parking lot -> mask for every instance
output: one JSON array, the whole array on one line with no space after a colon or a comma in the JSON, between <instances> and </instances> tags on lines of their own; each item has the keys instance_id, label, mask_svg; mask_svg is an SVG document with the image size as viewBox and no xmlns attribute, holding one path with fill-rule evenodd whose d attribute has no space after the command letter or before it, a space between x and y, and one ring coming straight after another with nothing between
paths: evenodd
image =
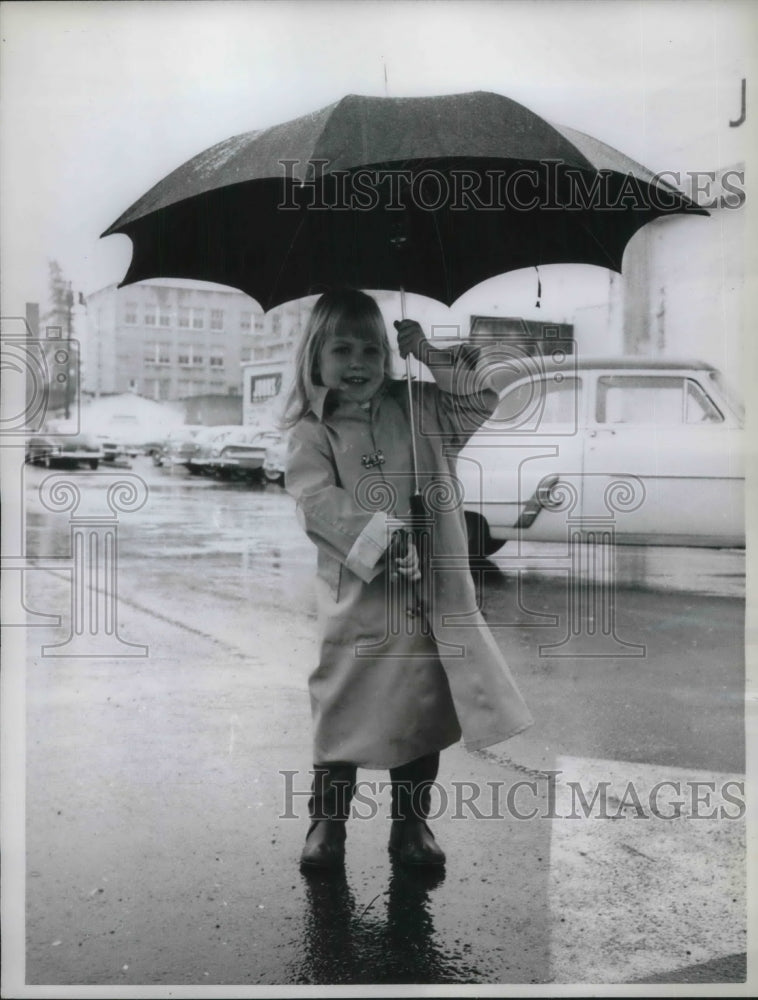
<instances>
[{"instance_id":1,"label":"parking lot","mask_svg":"<svg viewBox=\"0 0 758 1000\"><path fill-rule=\"evenodd\" d=\"M565 552L499 553L477 569L483 610L537 719L525 735L473 756L457 746L444 754L440 781L452 800L462 781L481 789L533 781L535 789L519 788L518 812L538 811L530 821L510 814L456 822L448 809L433 824L450 860L443 879L421 883L389 868L382 818L351 823L345 879L308 881L296 868L306 818L282 819L283 770L294 772L297 791L307 788L311 754L307 678L315 660L314 549L295 522L292 501L279 486L225 483L157 467L142 457L128 471L59 473L81 491L80 516L96 516L116 478L139 477L145 488L144 504L118 514L117 632L122 651L102 656L102 631L90 636L89 655L59 656L71 632L72 514L50 511L40 500L46 469L25 469L28 555L61 563L27 573L27 608L62 619L29 629L27 780L28 981L38 983L314 984L375 982L524 983L738 980L744 948L744 824L738 808L743 771L743 553L684 550L619 551L613 651L565 646L572 633L566 581L570 560ZM571 781L588 795L607 782L609 816L572 819ZM659 812L672 815L679 788L679 820L650 816L650 795L664 781ZM627 790L632 781L648 818L643 823ZM695 822L692 809L714 813L716 818ZM693 807L693 783L709 801ZM552 814L549 777L558 773Z\"/></svg>"}]
</instances>

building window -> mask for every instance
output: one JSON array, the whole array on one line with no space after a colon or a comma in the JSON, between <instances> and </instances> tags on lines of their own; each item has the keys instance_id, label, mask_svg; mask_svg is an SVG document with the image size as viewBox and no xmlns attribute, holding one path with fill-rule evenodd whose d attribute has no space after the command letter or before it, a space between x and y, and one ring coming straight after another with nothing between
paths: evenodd
<instances>
[{"instance_id":1,"label":"building window","mask_svg":"<svg viewBox=\"0 0 758 1000\"><path fill-rule=\"evenodd\" d=\"M239 323L241 331L249 331L251 328L251 313L246 311L240 313L240 319Z\"/></svg>"},{"instance_id":2,"label":"building window","mask_svg":"<svg viewBox=\"0 0 758 1000\"><path fill-rule=\"evenodd\" d=\"M281 314L274 314L272 318L272 332L273 336L278 337L281 335Z\"/></svg>"},{"instance_id":3,"label":"building window","mask_svg":"<svg viewBox=\"0 0 758 1000\"><path fill-rule=\"evenodd\" d=\"M179 365L189 365L191 356L191 347L187 344L179 344L177 360Z\"/></svg>"},{"instance_id":4,"label":"building window","mask_svg":"<svg viewBox=\"0 0 758 1000\"><path fill-rule=\"evenodd\" d=\"M210 316L210 328L213 330L223 330L224 326L223 318L224 316L223 310L219 309L212 309Z\"/></svg>"},{"instance_id":5,"label":"building window","mask_svg":"<svg viewBox=\"0 0 758 1000\"><path fill-rule=\"evenodd\" d=\"M178 323L179 327L184 328L190 328L190 309L186 307L180 307L179 310Z\"/></svg>"},{"instance_id":6,"label":"building window","mask_svg":"<svg viewBox=\"0 0 758 1000\"><path fill-rule=\"evenodd\" d=\"M159 315L159 325L163 327L167 327L171 325L171 312L161 309Z\"/></svg>"},{"instance_id":7,"label":"building window","mask_svg":"<svg viewBox=\"0 0 758 1000\"><path fill-rule=\"evenodd\" d=\"M179 379L177 384L179 393L181 395L189 395L191 383L189 379Z\"/></svg>"},{"instance_id":8,"label":"building window","mask_svg":"<svg viewBox=\"0 0 758 1000\"><path fill-rule=\"evenodd\" d=\"M129 324L133 325L137 324L137 314L138 304L135 302L127 302L125 306L124 320L125 324Z\"/></svg>"},{"instance_id":9,"label":"building window","mask_svg":"<svg viewBox=\"0 0 758 1000\"><path fill-rule=\"evenodd\" d=\"M211 367L224 367L224 357L220 355L210 355L209 362Z\"/></svg>"},{"instance_id":10,"label":"building window","mask_svg":"<svg viewBox=\"0 0 758 1000\"><path fill-rule=\"evenodd\" d=\"M194 349L193 349L191 362L193 366L203 365L203 356L199 354L196 354Z\"/></svg>"},{"instance_id":11,"label":"building window","mask_svg":"<svg viewBox=\"0 0 758 1000\"><path fill-rule=\"evenodd\" d=\"M148 305L145 310L144 323L147 326L153 326L157 325L157 315L155 305Z\"/></svg>"},{"instance_id":12,"label":"building window","mask_svg":"<svg viewBox=\"0 0 758 1000\"><path fill-rule=\"evenodd\" d=\"M192 325L193 329L204 329L204 310L197 308L193 310Z\"/></svg>"},{"instance_id":13,"label":"building window","mask_svg":"<svg viewBox=\"0 0 758 1000\"><path fill-rule=\"evenodd\" d=\"M147 365L166 365L170 363L171 359L171 344L162 343L157 345L154 341L145 344L145 352L143 356Z\"/></svg>"},{"instance_id":14,"label":"building window","mask_svg":"<svg viewBox=\"0 0 758 1000\"><path fill-rule=\"evenodd\" d=\"M166 364L170 363L170 344L164 342L160 343L150 342L146 342L144 350L144 362L152 364Z\"/></svg>"},{"instance_id":15,"label":"building window","mask_svg":"<svg viewBox=\"0 0 758 1000\"><path fill-rule=\"evenodd\" d=\"M262 334L264 330L264 317L261 313L255 316L255 330L256 334Z\"/></svg>"}]
</instances>

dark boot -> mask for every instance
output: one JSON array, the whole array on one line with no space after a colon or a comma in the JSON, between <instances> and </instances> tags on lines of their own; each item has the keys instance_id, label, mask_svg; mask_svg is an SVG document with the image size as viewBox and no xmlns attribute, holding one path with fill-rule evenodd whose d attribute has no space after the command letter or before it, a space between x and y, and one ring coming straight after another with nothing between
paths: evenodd
<instances>
[{"instance_id":1,"label":"dark boot","mask_svg":"<svg viewBox=\"0 0 758 1000\"><path fill-rule=\"evenodd\" d=\"M392 783L392 825L389 844L390 853L400 861L409 865L444 865L446 859L444 853L437 843L426 821L431 804L431 786L437 775L439 764L439 753L434 753L389 770Z\"/></svg>"},{"instance_id":2,"label":"dark boot","mask_svg":"<svg viewBox=\"0 0 758 1000\"><path fill-rule=\"evenodd\" d=\"M311 797L309 801L309 813L312 820L299 863L304 867L327 868L339 866L344 862L345 827L355 784L356 766L344 764L314 765L314 777Z\"/></svg>"}]
</instances>

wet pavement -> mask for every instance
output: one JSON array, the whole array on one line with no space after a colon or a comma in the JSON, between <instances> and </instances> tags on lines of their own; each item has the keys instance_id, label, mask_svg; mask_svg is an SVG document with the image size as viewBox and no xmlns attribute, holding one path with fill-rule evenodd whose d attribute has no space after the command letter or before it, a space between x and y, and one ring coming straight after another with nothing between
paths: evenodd
<instances>
[{"instance_id":1,"label":"wet pavement","mask_svg":"<svg viewBox=\"0 0 758 1000\"><path fill-rule=\"evenodd\" d=\"M27 983L110 985L505 984L740 981L744 948L744 824L738 816L743 747L743 553L619 552L610 647L598 648L596 634L574 634L560 554L503 553L476 568L484 611L538 721L527 734L476 755L455 746L443 754L439 783L449 798L433 826L450 859L446 871L426 875L396 868L386 852L388 798L377 794L374 818L350 820L346 871L339 877L303 876L296 863L304 834L310 743L307 677L315 658L314 549L295 524L291 499L277 487L250 488L173 475L138 459L132 471L147 483L146 503L118 518L118 636L148 649L146 657L98 656L96 634L91 655L60 659L41 647L62 642L70 632L71 540L69 514L48 511L38 500L43 470L26 469L27 555L49 560L45 568L26 573L28 609L61 615L61 625L27 629ZM609 817L575 815L577 784L590 793L605 783ZM74 474L94 512L109 484L98 472ZM492 796L517 788L516 808L494 808ZM650 815L650 792L668 781L657 802L669 820ZM693 800L692 783L711 794L707 808ZM640 794L640 810L627 793L630 780ZM379 772L359 772L365 780L387 777Z\"/></svg>"}]
</instances>

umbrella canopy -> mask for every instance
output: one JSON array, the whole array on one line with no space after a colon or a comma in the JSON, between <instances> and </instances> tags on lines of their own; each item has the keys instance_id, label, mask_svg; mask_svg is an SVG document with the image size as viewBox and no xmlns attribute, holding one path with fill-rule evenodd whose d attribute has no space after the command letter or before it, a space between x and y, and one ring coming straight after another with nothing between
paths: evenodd
<instances>
[{"instance_id":1,"label":"umbrella canopy","mask_svg":"<svg viewBox=\"0 0 758 1000\"><path fill-rule=\"evenodd\" d=\"M577 131L552 124L509 98L486 92L427 98L379 98L350 95L322 110L287 123L233 137L205 151L170 174L130 207L103 235L126 234L133 242L133 258L123 284L156 277L184 277L227 284L248 293L266 309L338 283L373 289L405 289L451 304L467 289L492 276L522 267L554 263L590 263L619 271L626 243L641 226L665 214L707 212L641 165L608 146Z\"/></svg>"}]
</instances>

